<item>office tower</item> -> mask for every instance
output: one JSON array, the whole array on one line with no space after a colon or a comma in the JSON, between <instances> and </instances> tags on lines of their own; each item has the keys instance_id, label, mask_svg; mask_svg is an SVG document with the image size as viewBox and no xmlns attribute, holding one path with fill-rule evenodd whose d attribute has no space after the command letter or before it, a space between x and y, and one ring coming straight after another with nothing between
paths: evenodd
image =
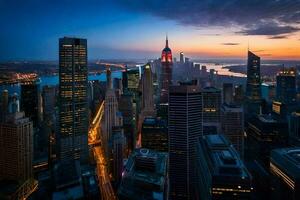
<instances>
[{"instance_id":1,"label":"office tower","mask_svg":"<svg viewBox=\"0 0 300 200\"><path fill-rule=\"evenodd\" d=\"M61 162L71 162L75 159L79 159L85 162L88 158L88 128L89 124L88 113L88 106L87 89L88 79L87 56L87 39L71 38L65 37L59 39L59 131L57 136L58 142L58 156Z\"/></svg>"},{"instance_id":2,"label":"office tower","mask_svg":"<svg viewBox=\"0 0 300 200\"><path fill-rule=\"evenodd\" d=\"M262 83L261 86L262 95L262 99L266 100L269 104L270 103L275 99L275 93L276 95L275 88L276 88L274 83Z\"/></svg>"},{"instance_id":3,"label":"office tower","mask_svg":"<svg viewBox=\"0 0 300 200\"><path fill-rule=\"evenodd\" d=\"M9 108L9 113L13 113L20 112L20 106L19 97L17 93L14 93L10 98L9 103L8 110Z\"/></svg>"},{"instance_id":4,"label":"office tower","mask_svg":"<svg viewBox=\"0 0 300 200\"><path fill-rule=\"evenodd\" d=\"M238 105L242 105L244 101L244 92L243 85L235 85L234 90L234 94L233 101L234 99L234 104Z\"/></svg>"},{"instance_id":5,"label":"office tower","mask_svg":"<svg viewBox=\"0 0 300 200\"><path fill-rule=\"evenodd\" d=\"M182 52L180 52L180 63L183 64L184 64L184 53Z\"/></svg>"},{"instance_id":6,"label":"office tower","mask_svg":"<svg viewBox=\"0 0 300 200\"><path fill-rule=\"evenodd\" d=\"M153 94L154 96L153 89L153 77L151 69L150 64L146 64L144 67L144 72L142 76L142 113L144 117L149 116L155 116L155 112Z\"/></svg>"},{"instance_id":7,"label":"office tower","mask_svg":"<svg viewBox=\"0 0 300 200\"><path fill-rule=\"evenodd\" d=\"M0 153L1 157L0 161L1 163L0 167L1 178L6 179L15 180L13 179L22 180L26 180L32 177L32 165L33 143L33 126L32 122L28 118L24 116L24 112L20 112L7 116L5 122L1 123L0 130L0 137L1 143L0 147L1 149Z\"/></svg>"},{"instance_id":8,"label":"office tower","mask_svg":"<svg viewBox=\"0 0 300 200\"><path fill-rule=\"evenodd\" d=\"M217 135L207 135L200 138L197 147L197 163L196 168L197 178L200 182L196 185L198 194L193 199L229 199L252 199L253 190L252 185L252 177L245 166L238 153L225 136L221 134Z\"/></svg>"},{"instance_id":9,"label":"office tower","mask_svg":"<svg viewBox=\"0 0 300 200\"><path fill-rule=\"evenodd\" d=\"M261 93L261 85L260 64L260 57L259 57L250 51L248 51L247 73L246 97L247 103L247 114L251 116L252 115L258 114L260 113Z\"/></svg>"},{"instance_id":10,"label":"office tower","mask_svg":"<svg viewBox=\"0 0 300 200\"><path fill-rule=\"evenodd\" d=\"M129 152L131 152L135 147L135 128L134 124L133 100L133 96L127 91L125 91L123 95L122 93L120 100L119 101L119 110L122 114L123 118L123 124L124 134L126 138L127 144L126 151L125 149L127 156Z\"/></svg>"},{"instance_id":11,"label":"office tower","mask_svg":"<svg viewBox=\"0 0 300 200\"><path fill-rule=\"evenodd\" d=\"M300 153L300 148L299 147L295 148L288 148L278 149L272 150L271 154L270 165L270 169L272 176L272 188L274 188L272 191L272 199L277 200L284 199L295 200L300 199L300 161L299 157Z\"/></svg>"},{"instance_id":12,"label":"office tower","mask_svg":"<svg viewBox=\"0 0 300 200\"><path fill-rule=\"evenodd\" d=\"M122 176L122 180L120 186L118 190L118 198L121 200L148 200L153 199L168 200L168 154L147 149L141 148L143 149L135 149L129 157L124 169Z\"/></svg>"},{"instance_id":13,"label":"office tower","mask_svg":"<svg viewBox=\"0 0 300 200\"><path fill-rule=\"evenodd\" d=\"M0 194L2 198L6 199L6 195L11 197L8 199L25 199L35 190L37 186L37 182L33 178L33 136L33 124L27 116L26 118L24 112L17 112L19 113L14 113L7 116L4 122L0 123L0 186L1 184ZM2 197L1 192L6 191Z\"/></svg>"},{"instance_id":14,"label":"office tower","mask_svg":"<svg viewBox=\"0 0 300 200\"><path fill-rule=\"evenodd\" d=\"M234 93L233 88L233 84L231 83L223 83L223 103L227 104L228 105L232 104L233 102L233 95Z\"/></svg>"},{"instance_id":15,"label":"office tower","mask_svg":"<svg viewBox=\"0 0 300 200\"><path fill-rule=\"evenodd\" d=\"M127 69L127 65L125 69L122 73L122 82L123 94L128 88L128 78Z\"/></svg>"},{"instance_id":16,"label":"office tower","mask_svg":"<svg viewBox=\"0 0 300 200\"><path fill-rule=\"evenodd\" d=\"M300 112L295 112L291 113L288 119L289 131L289 142L291 145L300 146Z\"/></svg>"},{"instance_id":17,"label":"office tower","mask_svg":"<svg viewBox=\"0 0 300 200\"><path fill-rule=\"evenodd\" d=\"M43 119L46 121L50 121L55 122L55 116L56 98L56 87L54 86L44 86L42 90L42 95Z\"/></svg>"},{"instance_id":18,"label":"office tower","mask_svg":"<svg viewBox=\"0 0 300 200\"><path fill-rule=\"evenodd\" d=\"M185 63L188 64L189 64L190 60L190 58L186 57L185 58Z\"/></svg>"},{"instance_id":19,"label":"office tower","mask_svg":"<svg viewBox=\"0 0 300 200\"><path fill-rule=\"evenodd\" d=\"M39 89L40 85L38 81L31 81L33 82L28 82L21 84L21 110L25 112L25 116L30 118L32 120L34 128L38 126L40 114L41 114L39 108L41 102L40 101L40 93Z\"/></svg>"},{"instance_id":20,"label":"office tower","mask_svg":"<svg viewBox=\"0 0 300 200\"><path fill-rule=\"evenodd\" d=\"M291 104L296 103L297 99L296 80L296 73L294 69L287 70L289 69L284 69L280 71L276 78L276 99L281 102L288 105Z\"/></svg>"},{"instance_id":21,"label":"office tower","mask_svg":"<svg viewBox=\"0 0 300 200\"><path fill-rule=\"evenodd\" d=\"M141 139L142 147L145 148L154 150L162 152L168 152L168 132L167 123L166 121L159 118L150 117L146 117L148 118L145 118L143 123L142 126L141 135Z\"/></svg>"},{"instance_id":22,"label":"office tower","mask_svg":"<svg viewBox=\"0 0 300 200\"><path fill-rule=\"evenodd\" d=\"M134 93L137 93L139 88L140 80L140 72L139 68L130 68L132 69L127 69L127 85L128 83L127 88L128 90Z\"/></svg>"},{"instance_id":23,"label":"office tower","mask_svg":"<svg viewBox=\"0 0 300 200\"><path fill-rule=\"evenodd\" d=\"M9 98L8 90L4 90L2 91L1 102L1 111L0 122L4 120L8 112Z\"/></svg>"},{"instance_id":24,"label":"office tower","mask_svg":"<svg viewBox=\"0 0 300 200\"><path fill-rule=\"evenodd\" d=\"M287 123L280 120L276 120L272 115L259 115L254 118L248 121L247 120L248 125L247 132L247 157L251 160L255 160L261 164L266 169L268 169L270 153L271 150L275 148L280 148L285 147L288 143L288 127Z\"/></svg>"},{"instance_id":25,"label":"office tower","mask_svg":"<svg viewBox=\"0 0 300 200\"><path fill-rule=\"evenodd\" d=\"M222 131L224 135L228 138L235 148L239 153L242 158L243 158L244 154L244 113L243 108L238 106L232 105L224 105L222 106L221 117Z\"/></svg>"},{"instance_id":26,"label":"office tower","mask_svg":"<svg viewBox=\"0 0 300 200\"><path fill-rule=\"evenodd\" d=\"M195 173L194 162L197 156L195 150L198 138L202 136L202 94L199 87L195 85L182 85L178 86L171 86L169 96L169 117L168 121L169 147L169 166L170 188L170 199L193 199L194 194L195 192L193 186L196 184L195 179Z\"/></svg>"},{"instance_id":27,"label":"office tower","mask_svg":"<svg viewBox=\"0 0 300 200\"><path fill-rule=\"evenodd\" d=\"M103 135L103 145L108 157L108 144L111 139L112 135L112 128L115 126L117 126L117 114L116 116L118 109L118 102L115 93L115 91L112 86L111 72L109 68L107 71L107 89L105 97L105 102L104 106L105 114L104 116L105 128Z\"/></svg>"},{"instance_id":28,"label":"office tower","mask_svg":"<svg viewBox=\"0 0 300 200\"><path fill-rule=\"evenodd\" d=\"M122 177L123 165L123 161L125 153L126 141L123 131L121 127L114 127L113 130L112 142L113 158L113 167L112 165L113 171L113 179L116 185L118 185L120 182Z\"/></svg>"},{"instance_id":29,"label":"office tower","mask_svg":"<svg viewBox=\"0 0 300 200\"><path fill-rule=\"evenodd\" d=\"M169 47L168 41L168 37L166 37L166 43L165 47L162 52L161 59L161 63L160 82L160 103L165 104L163 103L168 103L169 86L171 85L172 81L172 64L173 66L172 59L172 52L170 48Z\"/></svg>"},{"instance_id":30,"label":"office tower","mask_svg":"<svg viewBox=\"0 0 300 200\"><path fill-rule=\"evenodd\" d=\"M221 132L221 90L218 89L214 87L206 87L202 89L203 101L203 133L204 135L211 134L216 134Z\"/></svg>"},{"instance_id":31,"label":"office tower","mask_svg":"<svg viewBox=\"0 0 300 200\"><path fill-rule=\"evenodd\" d=\"M247 72L247 83L246 92L247 98L249 98L251 100L260 100L261 98L261 90L260 86L261 82L260 71L260 57L259 57L250 51L248 51L248 55Z\"/></svg>"}]
</instances>

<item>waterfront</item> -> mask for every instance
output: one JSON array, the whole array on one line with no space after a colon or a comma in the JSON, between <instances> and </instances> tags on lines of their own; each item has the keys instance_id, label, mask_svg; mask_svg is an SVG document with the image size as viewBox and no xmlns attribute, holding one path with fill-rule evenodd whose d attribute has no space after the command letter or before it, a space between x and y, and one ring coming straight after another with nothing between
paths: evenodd
<instances>
[{"instance_id":1,"label":"waterfront","mask_svg":"<svg viewBox=\"0 0 300 200\"><path fill-rule=\"evenodd\" d=\"M42 88L47 85L50 86L54 86L58 85L59 81L59 79L58 75L54 75L52 76L43 76L39 77L40 87L41 88ZM1 85L0 87L0 91L7 90L8 90L9 94L11 94L15 93L20 94L20 84L15 84L13 85ZM106 74L104 73L100 73L102 74L90 74L88 78L89 78L89 81L97 81L95 80L102 81L106 81ZM115 78L122 78L122 72L120 71L116 71L112 73L112 77Z\"/></svg>"}]
</instances>

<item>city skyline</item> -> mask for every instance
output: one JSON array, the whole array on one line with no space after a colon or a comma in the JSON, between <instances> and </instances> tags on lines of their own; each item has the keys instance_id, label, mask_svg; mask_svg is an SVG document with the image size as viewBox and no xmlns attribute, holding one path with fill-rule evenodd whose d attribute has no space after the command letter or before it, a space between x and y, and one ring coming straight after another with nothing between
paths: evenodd
<instances>
[{"instance_id":1,"label":"city skyline","mask_svg":"<svg viewBox=\"0 0 300 200\"><path fill-rule=\"evenodd\" d=\"M191 58L202 58L245 59L248 47L259 56L266 60L272 59L279 60L299 60L300 54L297 50L300 46L299 23L300 1L285 0L281 1L269 0L261 2L246 1L238 2L234 0L220 1L200 1L190 0L182 2L177 0L160 2L156 1L142 1L146 3L137 1L115 0L110 2L93 0L88 2L76 1L70 4L68 0L49 2L31 0L24 2L18 2L18 8L15 1L0 1L1 19L3 29L0 34L0 42L2 43L0 61L15 60L56 60L57 50L57 38L65 36L74 36L88 39L89 52L91 60L101 58L110 59L136 59L155 58L159 56L166 33L169 35L170 44L174 55L178 55L182 51ZM80 8L80 13L75 12Z\"/></svg>"}]
</instances>

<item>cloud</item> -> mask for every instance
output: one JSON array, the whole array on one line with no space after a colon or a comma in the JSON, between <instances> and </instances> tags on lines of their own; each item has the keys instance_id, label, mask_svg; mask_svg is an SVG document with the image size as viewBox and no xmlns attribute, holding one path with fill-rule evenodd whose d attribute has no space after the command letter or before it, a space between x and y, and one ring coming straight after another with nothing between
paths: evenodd
<instances>
[{"instance_id":1,"label":"cloud","mask_svg":"<svg viewBox=\"0 0 300 200\"><path fill-rule=\"evenodd\" d=\"M240 43L222 43L222 45L229 46L233 46L240 45Z\"/></svg>"},{"instance_id":2,"label":"cloud","mask_svg":"<svg viewBox=\"0 0 300 200\"><path fill-rule=\"evenodd\" d=\"M251 27L238 32L239 33L245 35L270 35L275 36L282 35L279 37L283 37L282 34L287 34L299 31L300 29L300 28L288 25L280 25L277 23L271 22L273 23L263 23L255 25L254 25Z\"/></svg>"},{"instance_id":3,"label":"cloud","mask_svg":"<svg viewBox=\"0 0 300 200\"><path fill-rule=\"evenodd\" d=\"M300 19L300 0L219 0L163 0L119 0L123 6L136 12L142 12L166 19L175 21L182 25L188 25L204 29L208 27L223 27L225 28L232 27L240 29L236 34L249 35L278 35L291 33L299 31Z\"/></svg>"},{"instance_id":4,"label":"cloud","mask_svg":"<svg viewBox=\"0 0 300 200\"><path fill-rule=\"evenodd\" d=\"M283 35L279 35L275 36L277 35L269 37L267 38L270 39L287 39L288 37L289 36Z\"/></svg>"}]
</instances>

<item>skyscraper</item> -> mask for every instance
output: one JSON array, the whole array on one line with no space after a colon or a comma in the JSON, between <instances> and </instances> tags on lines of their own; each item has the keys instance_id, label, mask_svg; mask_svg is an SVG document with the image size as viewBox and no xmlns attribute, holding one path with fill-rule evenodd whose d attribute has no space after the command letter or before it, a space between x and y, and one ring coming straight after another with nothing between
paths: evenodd
<instances>
[{"instance_id":1,"label":"skyscraper","mask_svg":"<svg viewBox=\"0 0 300 200\"><path fill-rule=\"evenodd\" d=\"M232 104L233 102L233 93L234 95L233 88L233 84L231 83L223 83L223 103L224 103L228 105Z\"/></svg>"},{"instance_id":2,"label":"skyscraper","mask_svg":"<svg viewBox=\"0 0 300 200\"><path fill-rule=\"evenodd\" d=\"M180 63L183 64L184 64L184 53L182 52L180 52Z\"/></svg>"},{"instance_id":3,"label":"skyscraper","mask_svg":"<svg viewBox=\"0 0 300 200\"><path fill-rule=\"evenodd\" d=\"M87 89L88 79L87 56L87 39L71 38L65 37L59 39L59 131L57 136L58 142L58 157L62 162L66 161L67 162L75 159L79 159L82 161L86 161L88 157L88 122L89 124L88 115L88 106Z\"/></svg>"},{"instance_id":4,"label":"skyscraper","mask_svg":"<svg viewBox=\"0 0 300 200\"><path fill-rule=\"evenodd\" d=\"M144 67L144 72L142 76L142 113L144 117L149 116L154 116L155 114L154 101L153 94L154 96L153 87L153 77L151 69L150 64L146 64Z\"/></svg>"},{"instance_id":5,"label":"skyscraper","mask_svg":"<svg viewBox=\"0 0 300 200\"><path fill-rule=\"evenodd\" d=\"M123 131L121 127L114 127L113 130L112 142L113 158L113 164L112 168L113 168L112 172L114 181L117 185L120 183L122 176L123 166L123 162L126 145L126 139L124 135Z\"/></svg>"},{"instance_id":6,"label":"skyscraper","mask_svg":"<svg viewBox=\"0 0 300 200\"><path fill-rule=\"evenodd\" d=\"M169 166L170 188L170 199L192 199L195 192L193 187L196 185L195 177L195 172L194 163L197 156L195 151L197 142L199 137L202 136L202 94L199 87L195 85L181 85L179 86L171 86L169 96L169 136Z\"/></svg>"},{"instance_id":7,"label":"skyscraper","mask_svg":"<svg viewBox=\"0 0 300 200\"><path fill-rule=\"evenodd\" d=\"M33 178L33 124L31 120L25 116L24 112L19 112L7 115L5 121L0 123L0 188L0 193L1 199L25 199L35 190L37 186L37 182Z\"/></svg>"},{"instance_id":8,"label":"skyscraper","mask_svg":"<svg viewBox=\"0 0 300 200\"><path fill-rule=\"evenodd\" d=\"M168 198L168 154L147 149L141 148L143 149L135 149L129 157L124 168L122 175L122 179L120 187L118 189L118 198L121 200L152 200L156 199L163 200L167 200Z\"/></svg>"},{"instance_id":9,"label":"skyscraper","mask_svg":"<svg viewBox=\"0 0 300 200\"><path fill-rule=\"evenodd\" d=\"M21 110L25 112L25 116L29 117L32 121L35 128L38 124L39 120L39 114L41 114L39 108L41 102L40 101L40 93L39 89L40 85L38 81L34 81L30 82L27 82L22 84L21 87Z\"/></svg>"},{"instance_id":10,"label":"skyscraper","mask_svg":"<svg viewBox=\"0 0 300 200\"><path fill-rule=\"evenodd\" d=\"M117 114L118 108L118 102L115 94L115 90L113 88L112 83L111 72L109 68L107 71L107 89L105 97L105 102L104 107L105 113L104 117L105 125L105 129L103 135L103 145L107 155L108 157L108 144L111 139L112 135L112 129L114 126L118 126Z\"/></svg>"},{"instance_id":11,"label":"skyscraper","mask_svg":"<svg viewBox=\"0 0 300 200\"><path fill-rule=\"evenodd\" d=\"M246 199L251 199L253 191L252 184L252 177L245 166L238 153L227 138L221 134L216 135L207 135L199 138L199 142L197 145L197 163L196 167L197 179L199 180L199 184L196 186L198 194L193 199L203 199L207 200L211 199L215 200L216 199Z\"/></svg>"},{"instance_id":12,"label":"skyscraper","mask_svg":"<svg viewBox=\"0 0 300 200\"><path fill-rule=\"evenodd\" d=\"M296 148L288 148L276 149L272 150L270 158L270 169L272 176L272 182L271 180L272 188L272 199L279 200L285 199L294 200L300 199L300 183L299 185L300 179L300 148L298 147Z\"/></svg>"},{"instance_id":13,"label":"skyscraper","mask_svg":"<svg viewBox=\"0 0 300 200\"><path fill-rule=\"evenodd\" d=\"M166 121L162 119L158 118L150 117L148 117L144 119L142 126L141 135L141 139L142 147L145 148L154 150L162 152L168 152L168 130Z\"/></svg>"},{"instance_id":14,"label":"skyscraper","mask_svg":"<svg viewBox=\"0 0 300 200\"><path fill-rule=\"evenodd\" d=\"M242 158L243 158L244 154L244 117L243 108L238 106L230 105L223 105L222 108L221 116L222 130L223 134L228 138L235 148L239 153Z\"/></svg>"},{"instance_id":15,"label":"skyscraper","mask_svg":"<svg viewBox=\"0 0 300 200\"><path fill-rule=\"evenodd\" d=\"M259 57L250 51L248 51L247 73L246 97L246 101L247 105L246 104L247 115L249 116L253 115L258 114L260 113L261 95L261 85L260 64L260 57Z\"/></svg>"},{"instance_id":16,"label":"skyscraper","mask_svg":"<svg viewBox=\"0 0 300 200\"><path fill-rule=\"evenodd\" d=\"M296 71L293 69L282 69L278 74L276 78L276 84L277 82L276 89L276 99L281 102L285 104L291 104L296 103L297 99L296 80Z\"/></svg>"},{"instance_id":17,"label":"skyscraper","mask_svg":"<svg viewBox=\"0 0 300 200\"><path fill-rule=\"evenodd\" d=\"M165 47L162 52L161 59L161 65L160 84L160 103L168 103L169 86L171 85L172 79L172 52L170 48L169 47L168 41L168 37L166 37L166 43Z\"/></svg>"},{"instance_id":18,"label":"skyscraper","mask_svg":"<svg viewBox=\"0 0 300 200\"><path fill-rule=\"evenodd\" d=\"M209 134L216 134L221 132L221 90L218 89L213 87L206 87L202 89L203 99L203 133L204 135Z\"/></svg>"},{"instance_id":19,"label":"skyscraper","mask_svg":"<svg viewBox=\"0 0 300 200\"><path fill-rule=\"evenodd\" d=\"M289 140L292 145L296 145L300 146L300 112L294 112L290 114L288 122L289 128Z\"/></svg>"},{"instance_id":20,"label":"skyscraper","mask_svg":"<svg viewBox=\"0 0 300 200\"><path fill-rule=\"evenodd\" d=\"M6 116L7 112L8 114L9 97L8 90L4 90L2 91L1 102L1 112L2 110L0 117L0 122L4 120Z\"/></svg>"},{"instance_id":21,"label":"skyscraper","mask_svg":"<svg viewBox=\"0 0 300 200\"><path fill-rule=\"evenodd\" d=\"M4 122L0 124L0 176L2 179L17 180L27 180L28 178L32 178L32 170L33 148L33 125L29 118L25 117L24 112L20 112L9 115Z\"/></svg>"}]
</instances>

